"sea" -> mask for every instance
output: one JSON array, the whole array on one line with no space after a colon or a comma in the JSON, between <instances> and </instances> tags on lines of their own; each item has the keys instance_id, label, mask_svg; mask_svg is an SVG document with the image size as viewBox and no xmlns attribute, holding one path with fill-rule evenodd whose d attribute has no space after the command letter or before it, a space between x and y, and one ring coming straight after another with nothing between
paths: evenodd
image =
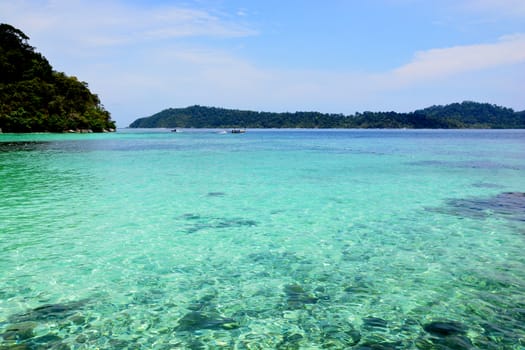
<instances>
[{"instance_id":1,"label":"sea","mask_svg":"<svg viewBox=\"0 0 525 350\"><path fill-rule=\"evenodd\" d=\"M227 130L120 129L114 134L0 134L0 349L525 349L525 130L252 130L236 135Z\"/></svg>"}]
</instances>

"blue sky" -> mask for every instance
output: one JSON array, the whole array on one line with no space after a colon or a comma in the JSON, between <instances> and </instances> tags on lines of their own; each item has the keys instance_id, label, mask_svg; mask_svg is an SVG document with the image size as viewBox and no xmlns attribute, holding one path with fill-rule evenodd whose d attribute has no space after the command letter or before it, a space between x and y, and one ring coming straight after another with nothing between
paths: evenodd
<instances>
[{"instance_id":1,"label":"blue sky","mask_svg":"<svg viewBox=\"0 0 525 350\"><path fill-rule=\"evenodd\" d=\"M316 111L350 114L367 110L409 111L433 105L470 100L498 104L520 110L525 108L525 1L521 0L302 0L254 0L250 1L228 0L145 1L141 0L0 0L0 21L11 24L25 32L31 38L30 43L50 61L54 68L87 82L93 92L97 93L120 127L124 127L137 118L147 116L169 107L185 107L193 104L265 111Z\"/></svg>"}]
</instances>

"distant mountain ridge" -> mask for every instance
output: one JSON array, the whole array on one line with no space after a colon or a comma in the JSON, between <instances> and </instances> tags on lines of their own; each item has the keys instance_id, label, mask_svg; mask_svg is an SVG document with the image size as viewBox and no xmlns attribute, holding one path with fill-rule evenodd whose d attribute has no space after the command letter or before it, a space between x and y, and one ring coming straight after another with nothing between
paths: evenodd
<instances>
[{"instance_id":1,"label":"distant mountain ridge","mask_svg":"<svg viewBox=\"0 0 525 350\"><path fill-rule=\"evenodd\" d=\"M410 128L451 129L458 128L515 129L525 128L525 111L516 112L512 109L491 104L468 101L454 103L442 106L434 106L408 113L386 112L365 112L352 115L330 114L315 112L286 112L280 113L230 109L201 106L197 105L184 108L172 108L166 109L149 117L139 118L129 125L130 128L236 128L240 127L253 128Z\"/></svg>"}]
</instances>

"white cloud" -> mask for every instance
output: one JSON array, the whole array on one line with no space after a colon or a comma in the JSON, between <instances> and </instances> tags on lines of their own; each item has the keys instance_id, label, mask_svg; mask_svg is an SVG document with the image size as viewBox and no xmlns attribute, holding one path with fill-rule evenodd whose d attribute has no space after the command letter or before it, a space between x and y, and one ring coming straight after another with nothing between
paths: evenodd
<instances>
[{"instance_id":1,"label":"white cloud","mask_svg":"<svg viewBox=\"0 0 525 350\"><path fill-rule=\"evenodd\" d=\"M394 70L388 78L392 79L392 83L399 84L409 84L445 78L467 72L488 69L495 67L519 63L525 61L525 34L517 34L503 37L496 43L459 46L447 48L433 49L416 53L414 59L410 62Z\"/></svg>"}]
</instances>

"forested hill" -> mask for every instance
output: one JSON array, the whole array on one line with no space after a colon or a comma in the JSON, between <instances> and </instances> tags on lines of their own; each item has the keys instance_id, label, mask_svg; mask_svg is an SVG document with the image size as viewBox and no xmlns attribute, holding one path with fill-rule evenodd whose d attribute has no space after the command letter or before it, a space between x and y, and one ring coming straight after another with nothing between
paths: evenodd
<instances>
[{"instance_id":1,"label":"forested hill","mask_svg":"<svg viewBox=\"0 0 525 350\"><path fill-rule=\"evenodd\" d=\"M71 130L78 131L82 130L98 132L114 130L116 124L111 120L109 112L105 110L97 95L91 93L86 83L60 72L54 71L48 60L28 44L29 37L19 30L8 24L0 24L0 132L35 132L40 131L61 132Z\"/></svg>"},{"instance_id":2,"label":"forested hill","mask_svg":"<svg viewBox=\"0 0 525 350\"><path fill-rule=\"evenodd\" d=\"M131 124L130 128L236 128L240 127L255 128L525 128L525 111L515 113L512 109L485 103L464 102L440 106L434 106L408 113L386 112L365 112L347 116L340 114L326 114L315 112L276 113L239 110L210 107L194 106L183 108L173 108L167 109L148 117L138 119Z\"/></svg>"}]
</instances>

